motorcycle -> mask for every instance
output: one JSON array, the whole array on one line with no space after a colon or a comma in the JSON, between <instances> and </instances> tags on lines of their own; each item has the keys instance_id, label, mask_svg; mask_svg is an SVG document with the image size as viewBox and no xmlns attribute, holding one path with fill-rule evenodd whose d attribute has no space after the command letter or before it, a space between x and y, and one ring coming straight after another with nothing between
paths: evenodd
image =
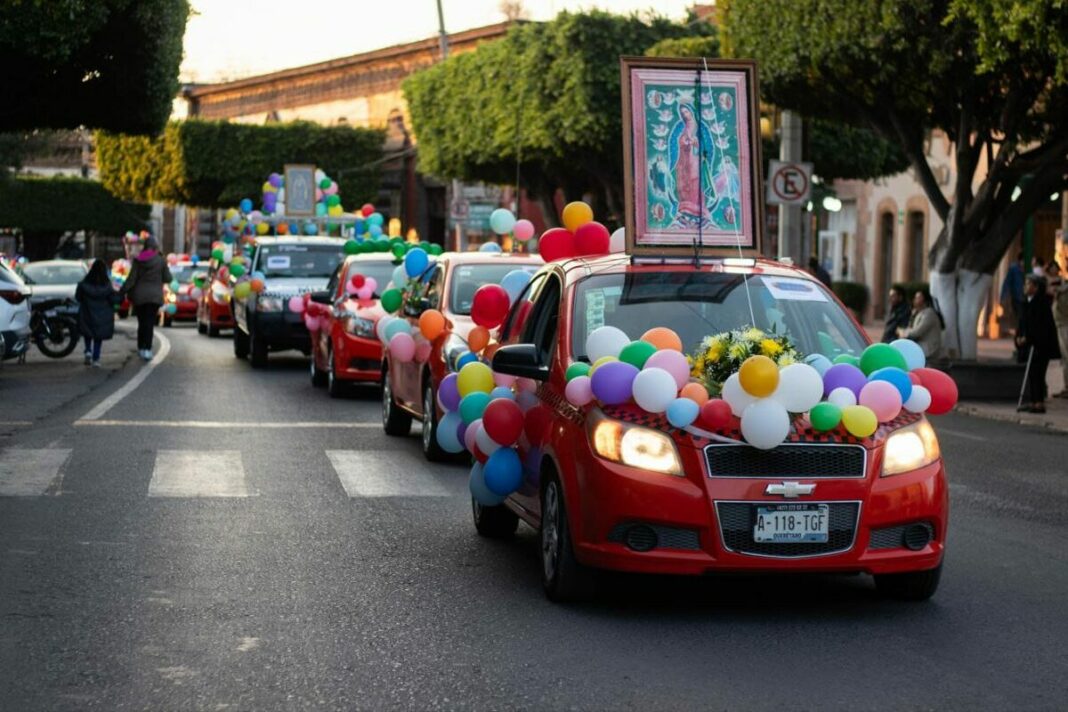
<instances>
[{"instance_id":1,"label":"motorcycle","mask_svg":"<svg viewBox=\"0 0 1068 712\"><path fill-rule=\"evenodd\" d=\"M51 358L65 358L77 348L79 341L79 329L77 321L78 303L71 299L49 299L33 305L30 323L32 339L42 353Z\"/></svg>"}]
</instances>

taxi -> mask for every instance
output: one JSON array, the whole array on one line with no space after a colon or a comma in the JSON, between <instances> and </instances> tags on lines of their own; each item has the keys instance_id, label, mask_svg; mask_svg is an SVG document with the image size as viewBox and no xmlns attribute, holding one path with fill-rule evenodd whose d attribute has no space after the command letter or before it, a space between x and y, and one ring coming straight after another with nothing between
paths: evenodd
<instances>
[{"instance_id":1,"label":"taxi","mask_svg":"<svg viewBox=\"0 0 1068 712\"><path fill-rule=\"evenodd\" d=\"M213 337L218 337L222 329L231 329L234 325L233 312L231 306L231 289L228 281L220 277L220 263L213 259L210 263L203 292L197 306L197 313L196 317L198 332Z\"/></svg>"},{"instance_id":2,"label":"taxi","mask_svg":"<svg viewBox=\"0 0 1068 712\"><path fill-rule=\"evenodd\" d=\"M594 590L596 569L661 574L699 575L716 572L870 573L881 594L918 601L933 596L939 583L948 522L948 489L937 439L925 416L905 412L867 438L819 432L796 420L785 443L768 451L669 427L663 418L630 405L573 407L565 398L565 371L572 362L589 362L584 348L590 331L605 325L618 327L634 340L653 327L669 327L681 337L685 351L692 354L705 336L750 326L788 336L802 354L859 355L869 343L865 333L834 295L805 272L773 262L738 258L644 262L621 255L551 262L538 273L517 300L502 330L492 365L496 372L537 380L537 403L526 416L526 432L517 445L524 469L522 486L499 506L485 507L472 500L475 527L483 536L508 536L521 520L539 531L543 586L550 600L585 598ZM805 535L785 541L766 534L772 524L806 529Z\"/></svg>"},{"instance_id":3,"label":"taxi","mask_svg":"<svg viewBox=\"0 0 1068 712\"><path fill-rule=\"evenodd\" d=\"M173 290L170 284L164 284L164 294L165 304L172 304L176 307L174 313L170 314L165 310L161 310L161 318L165 327L170 327L173 322L192 321L197 321L199 301L193 294L194 285L192 280L197 276L206 276L209 268L207 264L185 260L169 266L172 277L172 282L178 282L178 290Z\"/></svg>"}]
</instances>

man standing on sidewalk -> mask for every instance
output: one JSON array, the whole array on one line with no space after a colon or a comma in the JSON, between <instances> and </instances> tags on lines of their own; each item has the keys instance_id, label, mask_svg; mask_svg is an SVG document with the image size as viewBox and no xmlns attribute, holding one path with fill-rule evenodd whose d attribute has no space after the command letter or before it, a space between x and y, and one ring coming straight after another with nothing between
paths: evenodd
<instances>
[{"instance_id":1,"label":"man standing on sidewalk","mask_svg":"<svg viewBox=\"0 0 1068 712\"><path fill-rule=\"evenodd\" d=\"M1052 301L1052 307L1054 322L1056 327L1061 357L1062 370L1064 377L1064 389L1053 397L1068 398L1068 281L1062 276L1059 264L1055 261L1051 261L1047 267L1049 295Z\"/></svg>"},{"instance_id":2,"label":"man standing on sidewalk","mask_svg":"<svg viewBox=\"0 0 1068 712\"><path fill-rule=\"evenodd\" d=\"M1028 372L1028 390L1031 403L1022 405L1017 409L1023 412L1038 413L1046 413L1044 401L1047 396L1046 374L1050 360L1060 357L1057 341L1057 337L1044 278L1029 273L1025 278L1025 286L1024 291L1026 300L1016 339L1017 346L1021 353L1030 353L1030 366Z\"/></svg>"}]
</instances>

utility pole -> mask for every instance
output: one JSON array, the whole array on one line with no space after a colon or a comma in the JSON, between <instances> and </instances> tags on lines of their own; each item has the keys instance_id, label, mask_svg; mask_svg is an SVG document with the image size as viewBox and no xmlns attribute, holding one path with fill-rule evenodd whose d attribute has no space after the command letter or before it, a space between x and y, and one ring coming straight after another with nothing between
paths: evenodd
<instances>
[{"instance_id":1,"label":"utility pole","mask_svg":"<svg viewBox=\"0 0 1068 712\"><path fill-rule=\"evenodd\" d=\"M804 266L802 251L802 205L780 205L778 225L778 258L790 257L796 265ZM782 112L781 129L780 160L794 163L802 161L802 119L796 112L786 110Z\"/></svg>"},{"instance_id":2,"label":"utility pole","mask_svg":"<svg viewBox=\"0 0 1068 712\"><path fill-rule=\"evenodd\" d=\"M442 4L442 0L436 0L436 4L439 23L439 43L442 62L448 58L449 50L448 36L446 32ZM459 210L454 212L453 207L458 205L463 199L463 192L462 183L454 178L451 182L451 196L447 196L447 202L450 215L459 214ZM457 251L463 251L466 247L466 242L464 234L464 228L462 220L456 220L454 246ZM450 246L446 245L446 249Z\"/></svg>"}]
</instances>

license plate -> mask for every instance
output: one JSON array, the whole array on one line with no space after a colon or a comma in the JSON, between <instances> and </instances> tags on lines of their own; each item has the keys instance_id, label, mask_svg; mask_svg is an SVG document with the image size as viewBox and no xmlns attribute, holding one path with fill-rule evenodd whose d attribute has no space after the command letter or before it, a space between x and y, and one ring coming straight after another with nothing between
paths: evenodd
<instances>
[{"instance_id":1,"label":"license plate","mask_svg":"<svg viewBox=\"0 0 1068 712\"><path fill-rule=\"evenodd\" d=\"M758 507L753 532L754 542L793 543L827 543L829 533L829 504L782 504Z\"/></svg>"}]
</instances>

